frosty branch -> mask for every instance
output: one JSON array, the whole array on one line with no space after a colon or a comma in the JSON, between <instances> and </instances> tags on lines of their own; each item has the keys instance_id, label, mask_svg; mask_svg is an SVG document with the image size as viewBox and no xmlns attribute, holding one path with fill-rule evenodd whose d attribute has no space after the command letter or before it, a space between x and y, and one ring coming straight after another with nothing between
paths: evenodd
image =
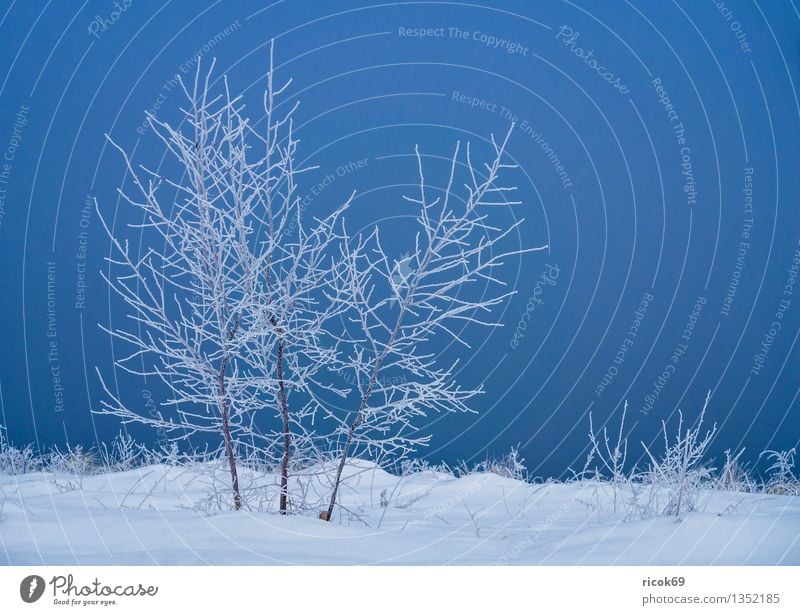
<instances>
[{"instance_id":1,"label":"frosty branch","mask_svg":"<svg viewBox=\"0 0 800 615\"><path fill-rule=\"evenodd\" d=\"M326 518L332 518L344 466L354 446L373 454L403 456L428 439L415 433L414 420L432 410L443 412L470 412L469 400L482 392L482 388L463 388L455 382L457 362L444 366L428 343L438 334L444 334L469 349L457 325L501 326L491 310L513 294L496 273L508 257L545 248L503 250L504 239L518 227L522 219L502 230L491 225L488 212L493 205L518 205L506 197L516 189L500 182L501 171L516 166L503 161L512 128L499 144L492 136L493 159L484 165L485 176L472 162L471 147L466 145L465 163L461 163L460 142L451 157L448 180L441 196L433 198L425 177L423 157L416 148L419 194L404 198L417 210L415 252L404 261L391 264L377 228L344 247L342 258L347 268L351 323L358 334L340 371L350 371L358 393L358 407L344 418L328 412L329 417L338 422L338 433L344 438ZM460 163L466 167L465 197L458 196L454 187ZM396 377L383 379L384 372Z\"/></svg>"}]
</instances>

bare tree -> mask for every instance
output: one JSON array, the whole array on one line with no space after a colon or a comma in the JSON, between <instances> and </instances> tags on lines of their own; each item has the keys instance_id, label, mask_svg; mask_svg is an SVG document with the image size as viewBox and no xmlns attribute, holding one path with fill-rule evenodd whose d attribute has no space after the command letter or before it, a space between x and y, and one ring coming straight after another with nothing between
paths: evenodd
<instances>
[{"instance_id":1,"label":"bare tree","mask_svg":"<svg viewBox=\"0 0 800 615\"><path fill-rule=\"evenodd\" d=\"M264 273L265 283L258 298L255 333L246 346L246 358L254 372L266 376L263 387L257 387L262 397L271 400L271 405L278 409L280 428L269 436L281 442L279 511L284 514L288 511L288 491L289 465L293 453L315 449L315 435L310 429L320 405L318 395L324 390L343 396L347 391L325 381L321 373L337 361L339 339L330 332L330 322L347 308L342 289L343 276L340 265L334 260L336 246L345 238L342 215L350 206L350 199L325 218L316 220L312 229L308 230L300 223L292 225L291 220L300 222L301 198L294 196L294 187L290 177L283 200L285 204L269 222L267 231L272 249ZM301 396L300 403L291 404L294 392Z\"/></svg>"},{"instance_id":2,"label":"bare tree","mask_svg":"<svg viewBox=\"0 0 800 615\"><path fill-rule=\"evenodd\" d=\"M296 104L279 115L277 101L292 81L276 87L272 45L264 99L265 129L260 133L244 115L241 97L232 97L224 80L224 95L212 96L209 71L202 80L199 65L192 89L182 86L189 104L178 129L149 115L152 130L175 157L184 177L173 181L144 168L135 169L127 154L118 146L140 195L138 200L123 193L126 201L142 211L143 222L132 226L154 234L154 241L143 257L135 257L102 218L116 254L109 260L115 272L105 278L131 309L132 328L107 330L112 336L131 345L133 350L116 364L132 373L158 376L170 389L180 419L176 422L130 410L109 391L102 412L187 434L203 431L221 431L229 464L236 509L242 505L237 478L235 444L280 452L280 513L287 513L289 468L292 452L314 445L314 435L308 428L320 405L316 398L323 390L347 394L319 377L324 367L335 363L338 343L327 324L347 308L343 287L347 273L335 259L345 238L343 217L352 197L325 217L306 223L303 201L298 194L297 177L314 167L300 167L296 161L297 141L292 127ZM280 427L264 430L255 412L266 408L275 411ZM176 191L177 197L163 199L162 183ZM295 392L303 394L295 408L290 401Z\"/></svg>"},{"instance_id":3,"label":"bare tree","mask_svg":"<svg viewBox=\"0 0 800 615\"><path fill-rule=\"evenodd\" d=\"M265 213L260 238L264 257L261 261L260 285L254 299L254 325L243 352L252 374L258 374L258 378L250 378L254 393L279 412L280 429L266 434L268 441L279 441L281 449L279 510L283 514L287 513L289 468L292 452L313 448L313 435L307 428L306 419L312 423L319 406L316 396L322 388L342 396L345 392L317 378L321 371L335 359L338 340L329 333L328 323L345 309L341 287L343 275L335 259L338 244L345 239L343 214L348 210L353 195L327 216L306 223L303 201L298 194L296 176L315 167L299 167L296 161L297 142L293 130L293 115L297 105L278 120L274 120L275 99L290 85L291 79L277 90L273 82L274 71L271 52L265 97L267 133L264 140L265 156L268 162L262 182ZM304 399L295 408L289 404L294 392L304 394Z\"/></svg>"},{"instance_id":4,"label":"bare tree","mask_svg":"<svg viewBox=\"0 0 800 615\"><path fill-rule=\"evenodd\" d=\"M351 323L358 332L338 371L348 373L357 391L357 409L344 418L329 410L327 415L338 424L336 432L343 442L326 517L332 518L345 464L354 449L361 448L374 456L395 455L402 457L429 439L414 432L413 421L431 410L447 412L470 412L469 403L483 388L461 388L455 378L457 362L444 366L428 343L440 332L469 348L456 327L460 325L501 326L490 312L513 294L495 273L506 258L531 250L511 249L503 251L503 240L522 223L522 219L503 230L491 226L488 211L493 205L519 205L505 197L516 189L499 183L500 171L516 166L503 161L512 128L500 144L491 137L495 155L482 174L472 163L470 145L466 145L466 160L462 164L460 142L451 158L449 177L441 196L433 198L424 173L423 157L416 148L419 178L419 194L405 199L418 209L414 254L393 264L382 245L378 229L357 238L343 249L342 259L347 265ZM468 174L465 196L458 196L454 187L459 166L463 164Z\"/></svg>"},{"instance_id":5,"label":"bare tree","mask_svg":"<svg viewBox=\"0 0 800 615\"><path fill-rule=\"evenodd\" d=\"M125 201L140 211L142 221L129 225L143 235L144 254L136 254L98 212L113 245L105 280L128 307L126 324L103 329L130 349L115 365L133 374L158 377L171 393L164 405L175 409L177 420L130 409L102 383L108 396L99 411L185 436L200 432L221 434L230 473L234 508L243 506L237 471L237 445L280 451L280 512L288 512L291 456L344 438L329 505L330 519L348 455L362 449L376 457L403 456L428 439L413 433L413 420L429 411L471 411L468 402L483 389L462 388L455 381L457 361L444 366L427 343L440 332L467 346L458 325L500 326L489 313L512 294L495 274L505 258L527 250L500 248L521 220L502 230L490 225L487 212L491 205L512 204L505 197L515 188L499 184L500 171L514 166L503 161L509 135L499 144L492 139L495 154L482 175L472 163L469 144L462 163L458 144L452 157L448 182L440 198L428 199L421 154L417 151L420 195L407 198L418 210L415 254L391 265L377 229L349 240L343 221L352 197L327 216L307 222L295 179L309 168L298 168L292 116L297 106L277 115L275 100L290 84L275 89L271 59L264 99L266 129L260 133L245 116L241 97L232 97L224 80L224 94L211 94L211 72L197 74L190 88L180 82L188 102L178 128L148 115L151 128L178 163L179 175L171 178L135 164L118 145L137 196L120 191ZM355 412L343 418L330 410L328 392L350 400L351 391L335 384L344 375L359 400ZM465 195L459 197L453 187L460 164L469 172ZM257 410L274 410L278 427L264 430ZM320 410L335 423L333 433L317 433Z\"/></svg>"},{"instance_id":6,"label":"bare tree","mask_svg":"<svg viewBox=\"0 0 800 615\"><path fill-rule=\"evenodd\" d=\"M221 433L230 472L234 509L242 507L236 460L236 433L252 437L262 436L254 425L253 412L263 406L263 391L280 388L271 371L256 371L248 360L255 340L263 346L265 334L278 340L280 332L263 324L261 303L268 292L270 264L275 257L280 229L264 234L260 229L274 223L276 208L283 225L291 216L294 170L293 155L296 142L291 136L291 112L276 119L274 97L285 89L273 90L271 64L264 102L267 120L266 134L259 134L244 115L242 99L231 95L225 78L223 94L211 94L212 68L203 76L199 66L193 83L187 85L179 78L187 103L177 128L148 114L150 127L177 162L178 178L169 178L143 167L135 167L127 153L112 141L123 157L137 195L119 189L124 200L141 212L141 221L129 226L141 231L146 247L137 255L126 240L120 239L97 208L103 225L111 240L112 248L106 282L128 307L126 324L104 330L131 350L115 362L118 367L133 374L158 377L172 394L165 404L176 409L178 421L129 409L103 384L107 394L101 412L180 433L182 438L198 432Z\"/></svg>"}]
</instances>

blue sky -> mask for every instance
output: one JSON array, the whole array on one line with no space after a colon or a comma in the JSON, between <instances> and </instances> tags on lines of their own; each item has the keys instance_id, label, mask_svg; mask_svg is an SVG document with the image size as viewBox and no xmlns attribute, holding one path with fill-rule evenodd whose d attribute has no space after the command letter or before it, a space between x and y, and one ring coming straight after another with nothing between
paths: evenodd
<instances>
[{"instance_id":1,"label":"blue sky","mask_svg":"<svg viewBox=\"0 0 800 615\"><path fill-rule=\"evenodd\" d=\"M120 205L115 191L124 181L123 163L105 141L105 133L155 167L164 155L143 123L146 109L165 119L178 117L174 76L192 74L197 60L215 63L257 114L271 38L276 38L278 76L293 79L285 105L297 99L301 158L319 166L301 190L322 213L357 189L359 195L348 221L352 229L395 220L398 230L389 247L398 257L413 246L401 222L409 213L400 196L415 180L414 144L431 156L448 156L457 141L471 141L485 156L488 136L516 124L509 151L520 168L512 173L524 205L497 209L498 224L524 217L517 245L551 247L511 263L504 273L518 294L501 309L502 330L469 332L474 351L442 348L443 353L461 354L460 381L486 386L475 415L435 417L419 426L434 437L425 454L433 460L477 459L503 453L517 443L534 473L548 476L582 464L589 411L599 424L617 421L626 398L631 441L649 443L680 406L693 419L709 389L714 393L707 417L721 426L713 453L745 446L752 462L764 448L793 448L799 438L800 290L795 290L800 244L797 170L800 109L797 98L799 13L792 2L359 2L167 2L93 1L81 3L15 2L2 9L0 107L0 251L3 263L0 376L3 422L15 442L96 444L120 428L112 419L91 415L102 394L93 369L111 370L113 347L97 325L123 316L98 275L110 246L89 203L94 197L112 218ZM130 404L159 400L158 385L120 376L116 384ZM445 167L432 166L431 183L445 183Z\"/></svg>"}]
</instances>

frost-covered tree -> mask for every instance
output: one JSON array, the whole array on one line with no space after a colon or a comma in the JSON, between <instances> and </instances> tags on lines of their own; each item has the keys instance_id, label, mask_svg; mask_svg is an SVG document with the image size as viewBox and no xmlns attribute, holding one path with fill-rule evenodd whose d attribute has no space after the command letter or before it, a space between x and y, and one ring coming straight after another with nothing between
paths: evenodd
<instances>
[{"instance_id":1,"label":"frost-covered tree","mask_svg":"<svg viewBox=\"0 0 800 615\"><path fill-rule=\"evenodd\" d=\"M392 262L382 244L378 227L345 245L341 259L346 263L352 340L338 369L356 388L356 407L344 416L330 411L327 416L337 423L336 435L343 441L328 508L323 518L332 519L344 467L353 450L363 450L375 457L390 455L402 457L429 439L415 431L414 421L430 412L469 412L471 401L483 388L463 388L456 380L457 362L444 363L431 343L440 333L470 349L458 328L464 325L501 326L492 310L513 294L497 274L506 259L528 250L506 247L505 240L523 220L502 229L492 225L489 214L492 206L519 204L507 198L516 189L499 181L502 171L515 167L504 160L511 130L499 144L492 136L493 159L482 168L474 166L469 143L462 158L461 144L455 146L445 187L437 198L426 180L422 154L416 148L419 192L404 199L417 210L414 252L400 261ZM462 165L466 176L463 193L455 188Z\"/></svg>"},{"instance_id":2,"label":"frost-covered tree","mask_svg":"<svg viewBox=\"0 0 800 615\"><path fill-rule=\"evenodd\" d=\"M135 165L119 145L135 194L120 190L125 202L140 210L141 221L130 226L142 233L144 247L139 254L100 216L113 245L105 280L128 307L125 323L103 329L130 350L116 361L116 366L133 374L158 377L172 394L164 404L176 408L177 420L131 409L107 389L101 412L173 431L184 437L199 432L220 433L230 471L234 508L242 507L236 460L236 446L282 447L281 511L286 511L287 474L294 423L289 406L290 391L306 386L329 354L319 342L321 323L335 312L337 301L326 301L326 289L335 287L328 248L339 236L335 227L347 203L308 231L303 226L301 202L296 193L296 176L306 170L296 167L292 118L296 106L278 115L276 99L290 84L277 88L273 84L274 71L271 58L264 98L265 128L259 131L245 115L241 96L232 96L225 78L221 94L212 94L211 69L204 75L199 67L193 83L180 83L187 101L177 126L148 115L149 125L178 164L173 177ZM264 433L256 420L256 411L267 408L277 412L282 428Z\"/></svg>"},{"instance_id":3,"label":"frost-covered tree","mask_svg":"<svg viewBox=\"0 0 800 615\"><path fill-rule=\"evenodd\" d=\"M221 94L214 94L210 74L198 71L192 84L180 83L187 101L177 126L148 115L148 123L174 161L164 172L136 165L119 145L133 190L119 190L125 202L138 212L138 220L129 227L142 236L142 249L134 249L97 209L113 245L105 280L127 308L124 321L103 328L128 351L116 360L116 366L132 374L158 377L171 394L164 403L177 418L131 408L103 383L106 393L100 412L170 431L176 439L200 432L220 434L230 473L234 509L243 506L237 471L237 447L250 446L280 458L279 511L289 510L289 471L292 457L323 447L340 452L327 517L331 517L346 461L355 450L401 458L428 438L413 433L413 420L431 411L470 411L469 401L482 389L460 387L455 378L457 363L443 364L430 343L440 332L467 346L458 329L463 325L500 326L491 310L513 294L496 274L506 257L525 251L503 246L521 221L500 230L489 222L490 206L514 204L506 196L515 189L500 183L509 134L495 146L492 161L480 169L472 164L470 147L454 149L446 187L439 198L431 198L418 150L419 194L406 199L418 212L414 252L391 264L378 229L351 239L343 222L352 197L327 216L310 218L298 193L298 175L309 169L298 166L292 120L296 106L278 114L276 99L290 84L274 88L271 59L264 98L265 127L260 130L246 117L242 97L232 95L224 78ZM358 404L348 416L332 412L330 394ZM454 187L461 167L467 175L464 193ZM276 421L261 421L264 411Z\"/></svg>"},{"instance_id":4,"label":"frost-covered tree","mask_svg":"<svg viewBox=\"0 0 800 615\"><path fill-rule=\"evenodd\" d=\"M278 441L281 448L279 511L287 513L289 464L292 455L315 449L315 434L309 430L320 407L317 397L324 390L343 396L346 391L325 380L321 373L336 361L339 339L331 333L330 323L347 308L342 289L343 273L336 259L339 244L345 239L343 215L350 206L350 198L327 217L312 220L308 226L303 218L303 204L296 191L294 159L297 142L293 137L290 121L285 145L282 150L284 165L278 198L269 203L263 233L267 256L263 263L262 282L255 297L253 328L244 350L244 356L252 373L259 374L264 386L253 378L253 391L270 406L278 410L280 429L265 434L270 441ZM275 146L279 137L276 129L268 138L269 149ZM270 79L267 97L270 101L273 95Z\"/></svg>"}]
</instances>

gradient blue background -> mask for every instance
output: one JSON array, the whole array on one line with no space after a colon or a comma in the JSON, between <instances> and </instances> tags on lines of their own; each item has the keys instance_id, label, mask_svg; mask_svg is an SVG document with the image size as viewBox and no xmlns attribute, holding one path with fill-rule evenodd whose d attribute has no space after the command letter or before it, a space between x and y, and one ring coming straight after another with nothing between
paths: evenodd
<instances>
[{"instance_id":1,"label":"gradient blue background","mask_svg":"<svg viewBox=\"0 0 800 615\"><path fill-rule=\"evenodd\" d=\"M712 453L744 447L751 463L763 449L796 447L800 435L799 372L800 291L795 290L759 374L750 371L778 309L800 237L798 61L800 18L795 2L699 2L358 2L131 2L114 23L92 34L93 20L112 17L113 1L4 3L0 19L0 154L8 164L0 229L2 301L0 375L2 422L15 443L94 445L118 432L115 420L91 415L101 396L95 366L112 375L112 346L97 324L123 317L98 274L110 247L94 213L80 221L87 197L95 197L111 219L119 204L115 189L125 181L121 158L105 143L105 132L153 167L163 156L149 131L137 132L147 110L160 101L159 117L173 120L182 97L167 84L198 53L243 92L257 118L270 37L276 38L278 76L295 79L287 95L302 102L298 112L301 158L320 166L302 192L342 165L366 158L365 167L338 177L312 203L322 213L356 189L360 194L348 223L355 228L408 215L400 196L414 180L413 145L434 156L448 156L456 140L469 140L485 155L489 133L505 133L509 121L498 112L503 105L543 136L563 164L571 184L566 189L540 146L519 128L509 145L523 206L497 212L497 220L527 219L517 240L522 246L550 245L550 250L510 263L505 273L519 294L502 311L503 330L468 332L476 351L466 355L458 377L466 384L484 383L487 393L476 404L478 415L435 417L419 427L434 436L431 447L420 452L432 460L481 459L520 443L529 468L537 475L558 475L583 463L589 411L598 423L618 420L623 400L629 400L630 442L653 441L662 420L674 420L677 407L694 419L707 390L714 392L708 418L721 426ZM697 193L696 204L686 202L679 145L651 80L660 77L685 127ZM744 168L753 167L753 225L738 287L728 316L720 312L735 266L744 220ZM676 349L698 296L706 300L687 349L650 410L644 401ZM574 44L589 50L629 88L626 94L610 86L556 37L564 25L581 34ZM612 382L598 396L597 389L647 292L653 295L641 328ZM160 398L158 384L121 376L114 383L131 406ZM511 339L548 264L560 268L556 284L544 286L517 348ZM515 41L526 51L513 54L449 34L452 27ZM76 308L80 232L87 231L87 304ZM55 261L55 338L48 337L48 264ZM421 40L400 35L400 28L445 28L445 36ZM57 410L51 370L57 365L64 385L64 411ZM497 105L494 112L453 101L454 91ZM400 231L389 248L399 256L411 246ZM431 183L445 183L445 167L431 161ZM48 343L57 342L57 361L48 360ZM143 440L154 436L140 428L131 430ZM750 50L741 47L734 21Z\"/></svg>"}]
</instances>

